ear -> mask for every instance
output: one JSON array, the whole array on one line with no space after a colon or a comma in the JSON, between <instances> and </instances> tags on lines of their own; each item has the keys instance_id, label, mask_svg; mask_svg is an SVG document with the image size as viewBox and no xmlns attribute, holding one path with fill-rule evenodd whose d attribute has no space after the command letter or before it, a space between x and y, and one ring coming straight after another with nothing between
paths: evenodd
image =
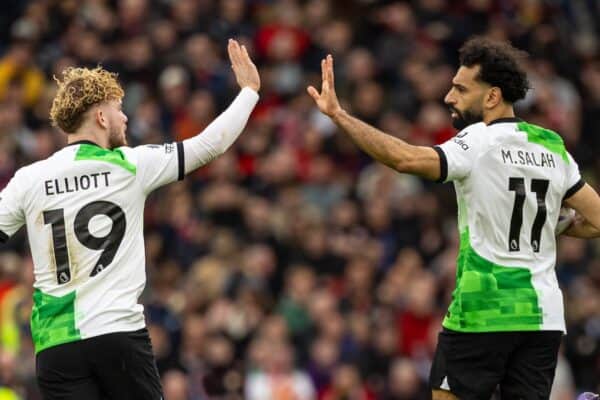
<instances>
[{"instance_id":1,"label":"ear","mask_svg":"<svg viewBox=\"0 0 600 400\"><path fill-rule=\"evenodd\" d=\"M484 99L484 108L491 109L495 107L500 103L503 101L502 93L500 88L498 87L494 86L490 88L489 88L486 93Z\"/></svg>"},{"instance_id":2,"label":"ear","mask_svg":"<svg viewBox=\"0 0 600 400\"><path fill-rule=\"evenodd\" d=\"M104 129L108 128L108 122L104 113L102 107L97 107L94 111L95 120L98 125L102 128Z\"/></svg>"}]
</instances>

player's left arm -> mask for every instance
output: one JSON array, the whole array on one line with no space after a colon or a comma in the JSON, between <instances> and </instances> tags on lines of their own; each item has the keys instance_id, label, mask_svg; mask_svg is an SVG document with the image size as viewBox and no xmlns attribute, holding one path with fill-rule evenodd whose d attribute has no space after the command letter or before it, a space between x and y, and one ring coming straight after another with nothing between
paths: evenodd
<instances>
[{"instance_id":1,"label":"player's left arm","mask_svg":"<svg viewBox=\"0 0 600 400\"><path fill-rule=\"evenodd\" d=\"M333 58L329 54L321 63L322 73L322 85L320 94L313 86L308 87L308 93L314 100L321 112L330 117L361 149L380 162L400 172L413 174L432 180L437 180L442 176L440 156L434 148L429 147L412 145L385 133L366 123L352 116L342 109L337 98L334 85Z\"/></svg>"},{"instance_id":2,"label":"player's left arm","mask_svg":"<svg viewBox=\"0 0 600 400\"><path fill-rule=\"evenodd\" d=\"M600 237L600 197L596 191L588 184L584 184L580 189L563 201L566 205L576 210L579 215L574 221L572 225L563 233L568 236L583 238L591 238Z\"/></svg>"},{"instance_id":3,"label":"player's left arm","mask_svg":"<svg viewBox=\"0 0 600 400\"><path fill-rule=\"evenodd\" d=\"M562 234L572 237L581 238L594 238L600 236L600 230L596 229L592 224L580 215L576 213L573 220L569 226Z\"/></svg>"}]
</instances>

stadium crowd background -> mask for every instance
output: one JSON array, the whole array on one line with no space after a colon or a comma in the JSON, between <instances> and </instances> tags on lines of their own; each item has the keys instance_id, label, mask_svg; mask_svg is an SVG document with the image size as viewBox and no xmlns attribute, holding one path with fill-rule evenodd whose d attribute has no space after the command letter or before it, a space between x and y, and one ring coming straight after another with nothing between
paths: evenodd
<instances>
[{"instance_id":1,"label":"stadium crowd background","mask_svg":"<svg viewBox=\"0 0 600 400\"><path fill-rule=\"evenodd\" d=\"M454 286L457 234L453 188L394 173L366 157L315 108L304 87L320 82L319 61L327 52L335 55L337 88L349 111L388 132L414 143L434 145L454 135L443 99L455 70L459 45L474 33L507 40L530 53L527 67L533 89L517 107L520 118L560 132L588 182L598 188L600 136L600 2L593 0L467 0L463 1L229 0L3 0L0 18L0 187L4 187L17 168L46 157L65 144L65 135L50 127L48 113L55 88L52 78L69 65L102 66L118 73L125 90L124 109L129 118L128 134L131 145L181 140L200 132L231 100L237 91L225 52L228 37L238 38L248 46L262 76L261 100L244 132L230 151L203 169L150 195L146 209L147 286L143 300L167 400L229 399L268 400L266 389L272 389L276 400L371 400L418 400L426 398L426 383L437 334ZM600 391L600 249L597 243L561 237L556 270L565 296L569 335L565 338L552 399L572 399L579 390ZM29 327L32 287L32 262L27 249L25 232L19 232L0 252L0 387L0 399L11 390L23 399L39 400Z\"/></svg>"}]
</instances>

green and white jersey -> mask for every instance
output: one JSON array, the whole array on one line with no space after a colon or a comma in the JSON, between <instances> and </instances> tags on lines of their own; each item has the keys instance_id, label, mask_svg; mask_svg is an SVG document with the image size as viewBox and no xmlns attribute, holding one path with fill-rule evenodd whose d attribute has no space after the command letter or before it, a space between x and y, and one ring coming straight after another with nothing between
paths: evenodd
<instances>
[{"instance_id":1,"label":"green and white jersey","mask_svg":"<svg viewBox=\"0 0 600 400\"><path fill-rule=\"evenodd\" d=\"M563 200L578 191L583 185L577 164L566 150L562 139L555 132L512 118L504 118L488 124L480 123L470 125L444 144L436 147L441 159L442 181L454 181L458 205L458 220L460 235L460 248L457 263L457 281L451 304L442 325L446 328L463 332L565 330L563 303L555 272L556 248L555 229Z\"/></svg>"},{"instance_id":2,"label":"green and white jersey","mask_svg":"<svg viewBox=\"0 0 600 400\"><path fill-rule=\"evenodd\" d=\"M109 333L134 331L145 327L143 306L137 302L146 282L143 228L143 214L145 199L150 192L163 185L178 180L222 154L231 146L242 131L260 96L253 90L247 87L241 90L229 107L197 135L182 142L108 150L89 142L73 143L44 160L19 169L0 195L0 241L5 241L26 223L34 266L34 302L31 320L31 327L36 353L49 347Z\"/></svg>"},{"instance_id":3,"label":"green and white jersey","mask_svg":"<svg viewBox=\"0 0 600 400\"><path fill-rule=\"evenodd\" d=\"M37 352L52 346L113 332L138 330L145 326L143 306L137 303L146 281L143 229L143 212L146 196L153 190L163 185L184 178L183 143L120 148L113 150L104 149L90 142L80 142L65 147L48 158L19 169L0 195L0 235L5 240L26 223L34 266L34 303L31 320L32 335Z\"/></svg>"}]
</instances>

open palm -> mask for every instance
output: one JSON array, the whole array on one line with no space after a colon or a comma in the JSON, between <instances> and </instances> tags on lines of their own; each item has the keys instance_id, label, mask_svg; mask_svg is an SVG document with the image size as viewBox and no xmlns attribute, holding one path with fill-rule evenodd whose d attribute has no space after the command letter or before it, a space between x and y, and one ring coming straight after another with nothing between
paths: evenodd
<instances>
[{"instance_id":1,"label":"open palm","mask_svg":"<svg viewBox=\"0 0 600 400\"><path fill-rule=\"evenodd\" d=\"M249 55L245 46L241 45L234 39L229 39L228 46L228 52L232 68L234 72L237 81L240 88L249 87L256 91L260 90L260 77L256 67Z\"/></svg>"},{"instance_id":2,"label":"open palm","mask_svg":"<svg viewBox=\"0 0 600 400\"><path fill-rule=\"evenodd\" d=\"M309 94L314 100L321 112L332 118L337 113L342 110L335 91L334 81L333 62L333 57L329 55L321 61L322 77L322 81L321 94L313 86L309 86L307 90Z\"/></svg>"}]
</instances>

